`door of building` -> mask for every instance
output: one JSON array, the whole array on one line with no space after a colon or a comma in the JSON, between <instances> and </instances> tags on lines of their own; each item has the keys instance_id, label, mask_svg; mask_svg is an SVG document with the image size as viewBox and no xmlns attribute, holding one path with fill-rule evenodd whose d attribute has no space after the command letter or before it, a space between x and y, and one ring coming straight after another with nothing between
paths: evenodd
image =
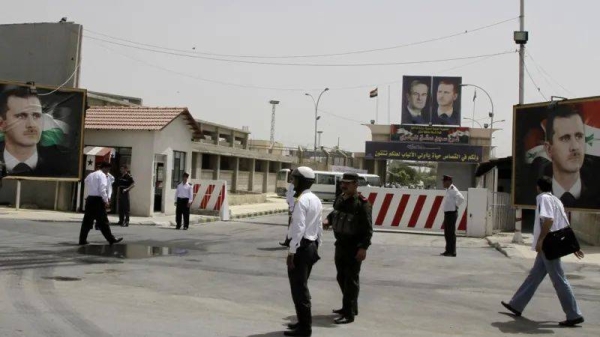
<instances>
[{"instance_id":1,"label":"door of building","mask_svg":"<svg viewBox=\"0 0 600 337\"><path fill-rule=\"evenodd\" d=\"M165 175L164 168L164 162L155 162L154 183L154 212L163 212L163 194L165 184L164 179Z\"/></svg>"}]
</instances>

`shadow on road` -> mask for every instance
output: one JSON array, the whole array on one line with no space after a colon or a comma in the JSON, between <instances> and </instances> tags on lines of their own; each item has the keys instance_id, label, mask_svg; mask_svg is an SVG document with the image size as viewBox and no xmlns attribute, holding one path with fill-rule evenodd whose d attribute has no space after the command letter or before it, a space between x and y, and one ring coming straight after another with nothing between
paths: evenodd
<instances>
[{"instance_id":1,"label":"shadow on road","mask_svg":"<svg viewBox=\"0 0 600 337\"><path fill-rule=\"evenodd\" d=\"M558 326L557 322L547 321L543 321L539 322L533 321L523 317L518 317L508 313L501 312L499 313L507 316L513 319L513 321L503 322L495 322L491 324L494 327L498 328L501 332L506 333L534 334L554 334L555 332L550 328L557 328Z\"/></svg>"},{"instance_id":2,"label":"shadow on road","mask_svg":"<svg viewBox=\"0 0 600 337\"><path fill-rule=\"evenodd\" d=\"M316 327L333 328L338 326L334 323L334 319L338 317L338 315L331 314L331 315L312 315L313 323L313 328ZM267 333L259 334L248 335L247 337L268 337L283 336L283 332L286 331L286 327L287 323L285 323L281 330L276 331ZM289 323L296 322L296 315L292 316L289 316L285 318Z\"/></svg>"}]
</instances>

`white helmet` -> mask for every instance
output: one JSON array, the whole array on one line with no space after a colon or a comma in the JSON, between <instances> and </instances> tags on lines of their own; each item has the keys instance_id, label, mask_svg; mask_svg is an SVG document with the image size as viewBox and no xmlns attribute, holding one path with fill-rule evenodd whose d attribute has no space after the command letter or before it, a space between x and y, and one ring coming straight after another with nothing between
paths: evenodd
<instances>
[{"instance_id":1,"label":"white helmet","mask_svg":"<svg viewBox=\"0 0 600 337\"><path fill-rule=\"evenodd\" d=\"M315 173L310 167L302 166L293 170L291 174L292 176L301 177L307 180L314 180L315 178Z\"/></svg>"}]
</instances>

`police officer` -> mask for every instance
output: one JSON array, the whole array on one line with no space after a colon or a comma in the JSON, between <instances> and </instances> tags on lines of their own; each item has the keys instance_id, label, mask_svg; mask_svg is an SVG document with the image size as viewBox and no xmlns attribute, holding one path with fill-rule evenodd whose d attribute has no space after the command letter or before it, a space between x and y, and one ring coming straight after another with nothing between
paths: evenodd
<instances>
[{"instance_id":1,"label":"police officer","mask_svg":"<svg viewBox=\"0 0 600 337\"><path fill-rule=\"evenodd\" d=\"M129 192L135 185L134 179L132 177L128 169L127 165L124 164L120 166L120 171L121 175L117 181L117 186L119 214L119 225L124 227L128 227L129 223L130 203Z\"/></svg>"},{"instance_id":2,"label":"police officer","mask_svg":"<svg viewBox=\"0 0 600 337\"><path fill-rule=\"evenodd\" d=\"M322 205L320 199L309 190L315 179L314 171L308 167L301 166L292 171L296 202L293 211L288 236L291 239L287 258L288 276L290 284L292 297L294 303L298 322L288 325L289 330L283 333L287 336L311 336L312 332L311 299L307 283L313 266L320 258L318 254L318 247L321 242L322 234Z\"/></svg>"},{"instance_id":3,"label":"police officer","mask_svg":"<svg viewBox=\"0 0 600 337\"><path fill-rule=\"evenodd\" d=\"M453 177L448 175L443 175L443 185L446 190L446 192L443 203L444 219L443 221L444 225L444 233L446 244L445 251L439 255L449 257L456 257L456 223L458 215L458 208L465 200L463 195L459 191L453 183Z\"/></svg>"},{"instance_id":4,"label":"police officer","mask_svg":"<svg viewBox=\"0 0 600 337\"><path fill-rule=\"evenodd\" d=\"M332 226L336 240L335 245L335 263L337 271L337 280L343 295L343 307L332 312L342 315L335 320L335 324L345 324L352 323L358 312L357 300L359 292L359 275L362 261L366 259L366 252L371 243L371 238L373 233L372 222L372 211L370 203L357 192L359 176L355 173L345 173L341 180L342 193L334 202L334 210L327 217L325 227Z\"/></svg>"}]
</instances>

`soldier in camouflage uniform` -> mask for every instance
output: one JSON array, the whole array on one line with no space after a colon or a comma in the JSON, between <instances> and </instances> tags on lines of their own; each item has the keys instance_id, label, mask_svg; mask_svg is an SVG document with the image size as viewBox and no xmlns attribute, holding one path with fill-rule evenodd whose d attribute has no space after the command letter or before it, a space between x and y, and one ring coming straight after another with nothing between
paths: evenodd
<instances>
[{"instance_id":1,"label":"soldier in camouflage uniform","mask_svg":"<svg viewBox=\"0 0 600 337\"><path fill-rule=\"evenodd\" d=\"M336 240L335 245L335 263L337 271L337 280L343 294L343 307L332 312L342 315L336 319L334 323L341 324L352 323L358 312L357 300L359 292L359 275L362 261L366 259L366 252L371 243L371 238L373 233L372 220L372 211L370 203L362 196L358 194L358 175L354 173L344 173L341 182L342 194L334 201L334 211L328 215L325 225L327 227L332 226Z\"/></svg>"}]
</instances>

